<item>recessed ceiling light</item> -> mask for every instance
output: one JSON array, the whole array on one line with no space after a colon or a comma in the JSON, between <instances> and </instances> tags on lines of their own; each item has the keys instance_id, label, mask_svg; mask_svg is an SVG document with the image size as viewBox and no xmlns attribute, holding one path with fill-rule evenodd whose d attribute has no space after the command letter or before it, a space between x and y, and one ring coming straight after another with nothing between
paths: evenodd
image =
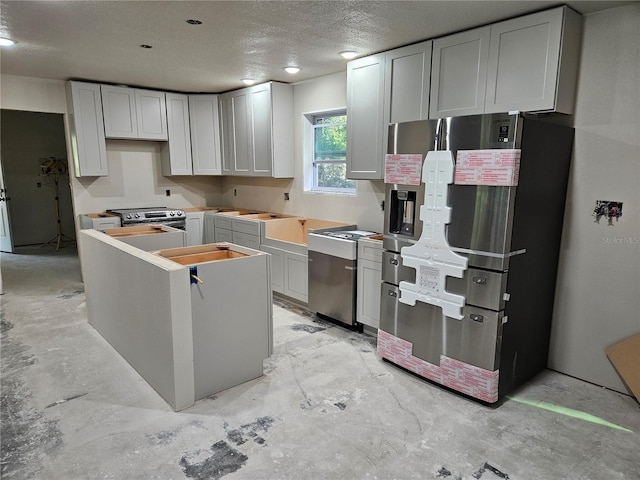
<instances>
[{"instance_id":1,"label":"recessed ceiling light","mask_svg":"<svg viewBox=\"0 0 640 480\"><path fill-rule=\"evenodd\" d=\"M15 44L15 41L12 40L8 38L0 38L0 46L11 46Z\"/></svg>"},{"instance_id":2,"label":"recessed ceiling light","mask_svg":"<svg viewBox=\"0 0 640 480\"><path fill-rule=\"evenodd\" d=\"M252 78L244 78L240 80L242 81L242 83L249 86L255 84L255 80Z\"/></svg>"},{"instance_id":3,"label":"recessed ceiling light","mask_svg":"<svg viewBox=\"0 0 640 480\"><path fill-rule=\"evenodd\" d=\"M150 45L146 44L141 44L140 47L145 49L149 49L154 48Z\"/></svg>"},{"instance_id":4,"label":"recessed ceiling light","mask_svg":"<svg viewBox=\"0 0 640 480\"><path fill-rule=\"evenodd\" d=\"M352 59L356 57L357 56L357 52L353 51L342 51L344 52L340 52L340 56L341 56L346 59Z\"/></svg>"},{"instance_id":5,"label":"recessed ceiling light","mask_svg":"<svg viewBox=\"0 0 640 480\"><path fill-rule=\"evenodd\" d=\"M201 25L202 23L202 21L195 19L190 19L186 20L186 23L193 25Z\"/></svg>"},{"instance_id":6,"label":"recessed ceiling light","mask_svg":"<svg viewBox=\"0 0 640 480\"><path fill-rule=\"evenodd\" d=\"M291 74L295 74L299 72L301 70L299 67L293 66L286 66L288 67L284 67L284 69L287 73Z\"/></svg>"}]
</instances>

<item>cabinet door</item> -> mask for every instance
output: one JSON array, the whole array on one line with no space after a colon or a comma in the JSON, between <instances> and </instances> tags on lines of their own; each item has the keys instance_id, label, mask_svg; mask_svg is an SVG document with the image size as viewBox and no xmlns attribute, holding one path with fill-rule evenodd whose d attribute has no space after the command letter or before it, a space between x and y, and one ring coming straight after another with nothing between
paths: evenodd
<instances>
[{"instance_id":1,"label":"cabinet door","mask_svg":"<svg viewBox=\"0 0 640 480\"><path fill-rule=\"evenodd\" d=\"M430 110L430 118L439 118L449 116L459 116L483 113L486 87L487 66L491 28L489 26L463 32L434 40L433 45L432 74Z\"/></svg>"},{"instance_id":2,"label":"cabinet door","mask_svg":"<svg viewBox=\"0 0 640 480\"><path fill-rule=\"evenodd\" d=\"M137 138L145 140L167 140L168 136L167 129L167 122L165 93L163 92L149 90L135 89L135 100L137 124Z\"/></svg>"},{"instance_id":3,"label":"cabinet door","mask_svg":"<svg viewBox=\"0 0 640 480\"><path fill-rule=\"evenodd\" d=\"M429 41L385 52L385 99L384 106L386 123L397 123L427 119L429 114L429 105L432 41ZM386 124L383 133L383 138L386 138Z\"/></svg>"},{"instance_id":4,"label":"cabinet door","mask_svg":"<svg viewBox=\"0 0 640 480\"><path fill-rule=\"evenodd\" d=\"M308 302L308 256L285 251L284 262L284 294L290 297L304 302Z\"/></svg>"},{"instance_id":5,"label":"cabinet door","mask_svg":"<svg viewBox=\"0 0 640 480\"><path fill-rule=\"evenodd\" d=\"M75 173L76 177L89 176L108 176L108 169L100 85L74 81L67 83L67 96L71 142Z\"/></svg>"},{"instance_id":6,"label":"cabinet door","mask_svg":"<svg viewBox=\"0 0 640 480\"><path fill-rule=\"evenodd\" d=\"M204 243L206 244L215 242L215 217L211 215L207 215L206 212L203 217L204 229Z\"/></svg>"},{"instance_id":7,"label":"cabinet door","mask_svg":"<svg viewBox=\"0 0 640 480\"><path fill-rule=\"evenodd\" d=\"M230 230L223 229L215 227L215 241L216 243L220 242L233 243L233 238L232 231Z\"/></svg>"},{"instance_id":8,"label":"cabinet door","mask_svg":"<svg viewBox=\"0 0 640 480\"><path fill-rule=\"evenodd\" d=\"M192 169L191 147L189 125L188 99L187 95L171 93L166 93L167 116L168 132L168 142L162 146L162 171L163 175L192 175Z\"/></svg>"},{"instance_id":9,"label":"cabinet door","mask_svg":"<svg viewBox=\"0 0 640 480\"><path fill-rule=\"evenodd\" d=\"M260 250L270 254L271 258L271 283L273 291L284 294L284 250L263 245L260 245Z\"/></svg>"},{"instance_id":10,"label":"cabinet door","mask_svg":"<svg viewBox=\"0 0 640 480\"><path fill-rule=\"evenodd\" d=\"M219 119L218 110L218 99L217 95L189 95L189 108L192 154L193 171L194 175L220 175L222 172L221 159Z\"/></svg>"},{"instance_id":11,"label":"cabinet door","mask_svg":"<svg viewBox=\"0 0 640 480\"><path fill-rule=\"evenodd\" d=\"M354 179L383 179L383 134L381 126L384 122L384 70L385 54L381 53L349 62L347 66L347 113L348 117L347 128L347 178Z\"/></svg>"},{"instance_id":12,"label":"cabinet door","mask_svg":"<svg viewBox=\"0 0 640 480\"><path fill-rule=\"evenodd\" d=\"M249 175L252 159L250 147L251 141L251 135L249 115L249 96L247 88L238 92L234 92L231 96L231 110L233 145L234 150L233 155L234 162L232 167L234 174L243 175Z\"/></svg>"},{"instance_id":13,"label":"cabinet door","mask_svg":"<svg viewBox=\"0 0 640 480\"><path fill-rule=\"evenodd\" d=\"M250 156L251 160L250 169L251 176L271 176L272 172L272 122L271 91L270 84L263 84L249 89L250 129Z\"/></svg>"},{"instance_id":14,"label":"cabinet door","mask_svg":"<svg viewBox=\"0 0 640 480\"><path fill-rule=\"evenodd\" d=\"M224 94L219 97L220 120L221 134L222 163L221 167L223 175L233 175L233 166L235 163L235 151L233 125L232 96L229 94Z\"/></svg>"},{"instance_id":15,"label":"cabinet door","mask_svg":"<svg viewBox=\"0 0 640 480\"><path fill-rule=\"evenodd\" d=\"M554 9L498 23L491 26L491 37L485 111L489 113L515 110L528 111L553 110L555 105L557 77L562 36L563 9Z\"/></svg>"},{"instance_id":16,"label":"cabinet door","mask_svg":"<svg viewBox=\"0 0 640 480\"><path fill-rule=\"evenodd\" d=\"M368 325L374 328L379 328L380 316L381 273L381 263L359 258L358 263L357 290L357 312L358 322Z\"/></svg>"},{"instance_id":17,"label":"cabinet door","mask_svg":"<svg viewBox=\"0 0 640 480\"><path fill-rule=\"evenodd\" d=\"M107 85L100 85L101 91L104 120L105 136L108 138L138 138L137 118L134 89Z\"/></svg>"},{"instance_id":18,"label":"cabinet door","mask_svg":"<svg viewBox=\"0 0 640 480\"><path fill-rule=\"evenodd\" d=\"M203 230L204 212L190 212L186 214L186 242L187 246L192 246L201 245L203 242Z\"/></svg>"}]
</instances>

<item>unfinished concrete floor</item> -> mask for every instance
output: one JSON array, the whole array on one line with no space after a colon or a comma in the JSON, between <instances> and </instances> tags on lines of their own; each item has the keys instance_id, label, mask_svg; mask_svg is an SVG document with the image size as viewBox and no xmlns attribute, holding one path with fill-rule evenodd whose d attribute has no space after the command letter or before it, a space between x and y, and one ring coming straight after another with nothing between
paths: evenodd
<instances>
[{"instance_id":1,"label":"unfinished concrete floor","mask_svg":"<svg viewBox=\"0 0 640 480\"><path fill-rule=\"evenodd\" d=\"M87 322L84 295L76 252L69 246L56 253L52 248L18 248L16 254L2 254L2 460L2 479L259 479L594 479L640 479L640 408L633 398L550 371L545 371L496 407L484 406L413 376L376 357L374 339L316 319L311 313L277 300L274 306L275 354L266 362L264 376L199 402L187 410L175 413ZM608 421L611 426L589 421Z\"/></svg>"}]
</instances>

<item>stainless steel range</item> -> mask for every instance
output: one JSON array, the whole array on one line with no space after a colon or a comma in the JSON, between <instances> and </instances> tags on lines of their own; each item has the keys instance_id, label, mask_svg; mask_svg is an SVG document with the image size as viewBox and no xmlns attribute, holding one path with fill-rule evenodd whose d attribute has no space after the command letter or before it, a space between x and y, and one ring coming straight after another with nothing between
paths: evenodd
<instances>
[{"instance_id":1,"label":"stainless steel range","mask_svg":"<svg viewBox=\"0 0 640 480\"><path fill-rule=\"evenodd\" d=\"M308 232L308 282L309 297L308 301L309 309L319 314L339 321L350 326L358 326L356 319L357 267L357 242L359 238L377 234L374 232L355 230L329 230Z\"/></svg>"},{"instance_id":2,"label":"stainless steel range","mask_svg":"<svg viewBox=\"0 0 640 480\"><path fill-rule=\"evenodd\" d=\"M179 229L186 230L186 216L184 210L164 207L149 207L145 208L132 208L107 210L107 212L116 215L120 217L122 226L157 225L164 225Z\"/></svg>"}]
</instances>

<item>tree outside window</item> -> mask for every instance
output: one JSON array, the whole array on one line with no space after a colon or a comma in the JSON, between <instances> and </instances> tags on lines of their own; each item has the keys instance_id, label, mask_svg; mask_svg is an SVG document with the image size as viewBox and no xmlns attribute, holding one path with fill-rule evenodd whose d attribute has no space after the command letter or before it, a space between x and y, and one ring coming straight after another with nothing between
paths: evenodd
<instances>
[{"instance_id":1,"label":"tree outside window","mask_svg":"<svg viewBox=\"0 0 640 480\"><path fill-rule=\"evenodd\" d=\"M313 136L313 181L312 190L321 191L355 193L355 181L346 178L346 154L347 140L346 127L347 117L345 111L326 114L317 114L312 116Z\"/></svg>"}]
</instances>

